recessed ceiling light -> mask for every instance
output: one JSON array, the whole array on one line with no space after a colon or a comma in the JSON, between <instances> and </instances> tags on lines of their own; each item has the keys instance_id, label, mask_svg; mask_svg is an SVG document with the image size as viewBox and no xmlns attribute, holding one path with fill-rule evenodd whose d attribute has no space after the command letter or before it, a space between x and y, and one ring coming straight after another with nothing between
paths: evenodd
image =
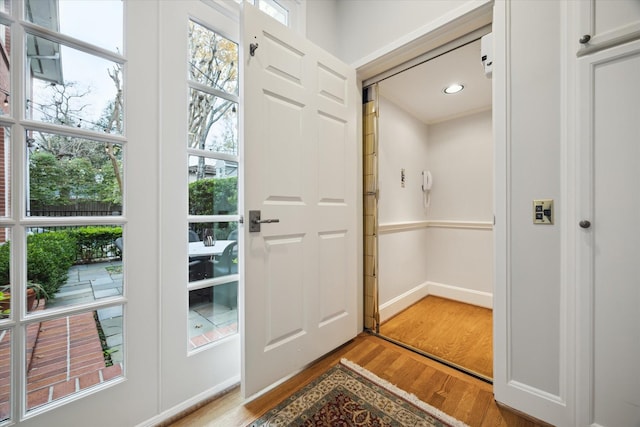
<instances>
[{"instance_id":1,"label":"recessed ceiling light","mask_svg":"<svg viewBox=\"0 0 640 427\"><path fill-rule=\"evenodd\" d=\"M454 94L459 92L463 90L464 86L463 85L458 83L454 83L445 88L444 88L443 92L446 94Z\"/></svg>"}]
</instances>

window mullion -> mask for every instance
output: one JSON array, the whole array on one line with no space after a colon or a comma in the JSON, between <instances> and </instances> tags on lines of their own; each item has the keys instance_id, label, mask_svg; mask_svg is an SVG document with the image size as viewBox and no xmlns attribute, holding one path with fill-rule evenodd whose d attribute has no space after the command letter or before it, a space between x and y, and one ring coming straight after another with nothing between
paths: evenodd
<instances>
[{"instance_id":1,"label":"window mullion","mask_svg":"<svg viewBox=\"0 0 640 427\"><path fill-rule=\"evenodd\" d=\"M205 157L215 159L217 159L234 162L239 162L239 158L237 155L213 151L209 151L200 149L188 148L187 151L189 155L196 156Z\"/></svg>"},{"instance_id":2,"label":"window mullion","mask_svg":"<svg viewBox=\"0 0 640 427\"><path fill-rule=\"evenodd\" d=\"M211 86L209 86L193 81L189 81L188 88L196 89L203 92L213 95L217 97L237 103L239 102L239 96L222 91L219 90Z\"/></svg>"},{"instance_id":3,"label":"window mullion","mask_svg":"<svg viewBox=\"0 0 640 427\"><path fill-rule=\"evenodd\" d=\"M117 63L124 64L126 61L124 56L107 49L87 43L70 36L52 31L27 21L20 20L19 22L26 31L30 34L50 40L73 48L77 50L109 60Z\"/></svg>"},{"instance_id":4,"label":"window mullion","mask_svg":"<svg viewBox=\"0 0 640 427\"><path fill-rule=\"evenodd\" d=\"M73 137L84 138L95 141L119 144L126 144L127 138L121 135L98 132L81 128L74 127L39 121L25 119L20 121L25 128L34 131L38 131Z\"/></svg>"}]
</instances>

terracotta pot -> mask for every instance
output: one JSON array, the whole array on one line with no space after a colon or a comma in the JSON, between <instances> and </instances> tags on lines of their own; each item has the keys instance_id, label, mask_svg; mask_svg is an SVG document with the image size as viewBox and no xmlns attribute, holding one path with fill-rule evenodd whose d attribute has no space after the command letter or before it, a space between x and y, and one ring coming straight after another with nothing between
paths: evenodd
<instances>
[{"instance_id":1,"label":"terracotta pot","mask_svg":"<svg viewBox=\"0 0 640 427\"><path fill-rule=\"evenodd\" d=\"M9 310L10 308L10 303L11 299L10 298L10 294L5 292L3 297L7 298L0 301L0 313L4 312L5 310Z\"/></svg>"},{"instance_id":2,"label":"terracotta pot","mask_svg":"<svg viewBox=\"0 0 640 427\"><path fill-rule=\"evenodd\" d=\"M34 289L28 288L27 291L27 311L30 311L34 309L34 303L36 300L36 293Z\"/></svg>"},{"instance_id":3,"label":"terracotta pot","mask_svg":"<svg viewBox=\"0 0 640 427\"><path fill-rule=\"evenodd\" d=\"M36 292L32 289L28 288L27 291L27 311L31 311L34 307L34 303L36 300ZM4 296L7 298L1 301L0 302L0 312L10 309L11 294L5 291Z\"/></svg>"}]
</instances>

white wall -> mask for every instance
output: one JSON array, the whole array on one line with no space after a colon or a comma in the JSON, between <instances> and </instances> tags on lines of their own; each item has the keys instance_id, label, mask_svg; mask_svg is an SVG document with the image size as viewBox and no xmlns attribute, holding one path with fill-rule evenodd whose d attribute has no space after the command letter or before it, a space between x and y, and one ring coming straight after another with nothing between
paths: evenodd
<instances>
[{"instance_id":1,"label":"white wall","mask_svg":"<svg viewBox=\"0 0 640 427\"><path fill-rule=\"evenodd\" d=\"M469 223L493 223L493 148L492 111L481 112L429 126L429 159L428 164L434 178L428 220L434 220ZM491 227L485 225L481 228L456 228L452 226L428 229L427 237L429 241L427 254L428 274L431 293L486 307L492 307L493 281L493 235Z\"/></svg>"},{"instance_id":2,"label":"white wall","mask_svg":"<svg viewBox=\"0 0 640 427\"><path fill-rule=\"evenodd\" d=\"M385 98L381 98L379 102L380 115L379 122L379 187L380 191L379 208L379 224L393 224L426 220L426 214L422 201L421 181L421 171L426 168L427 156L427 126L401 109ZM427 273L425 258L427 249L426 229L392 233L382 233L379 237L379 301L382 306L381 315L382 319L394 314L424 296ZM405 168L405 187L401 187L401 171ZM401 301L394 301L402 296Z\"/></svg>"},{"instance_id":3,"label":"white wall","mask_svg":"<svg viewBox=\"0 0 640 427\"><path fill-rule=\"evenodd\" d=\"M434 0L428 1L418 0L371 1L342 0L337 3L338 7L338 14L337 14L340 44L338 56L348 63L353 63L397 39L401 38L459 7L468 2L463 0Z\"/></svg>"},{"instance_id":4,"label":"white wall","mask_svg":"<svg viewBox=\"0 0 640 427\"><path fill-rule=\"evenodd\" d=\"M379 224L426 220L427 216L423 207L421 185L422 181L421 171L427 168L427 148L428 134L427 126L401 109L385 98L381 98L379 104L380 113L379 124L379 187L380 191L379 208ZM405 188L401 187L401 169L405 169Z\"/></svg>"},{"instance_id":5,"label":"white wall","mask_svg":"<svg viewBox=\"0 0 640 427\"><path fill-rule=\"evenodd\" d=\"M428 218L436 220L493 221L493 149L492 112L488 110L482 112L429 126L429 160L428 165L434 177L434 183L431 194L432 202L429 208Z\"/></svg>"},{"instance_id":6,"label":"white wall","mask_svg":"<svg viewBox=\"0 0 640 427\"><path fill-rule=\"evenodd\" d=\"M337 0L312 0L306 2L306 37L311 41L320 47L336 56L339 54L338 23Z\"/></svg>"}]
</instances>

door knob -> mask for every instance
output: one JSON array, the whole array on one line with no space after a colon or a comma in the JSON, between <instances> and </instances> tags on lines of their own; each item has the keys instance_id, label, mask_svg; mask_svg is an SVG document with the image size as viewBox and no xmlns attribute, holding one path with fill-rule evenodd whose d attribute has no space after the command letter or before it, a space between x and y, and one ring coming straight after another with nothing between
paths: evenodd
<instances>
[{"instance_id":1,"label":"door knob","mask_svg":"<svg viewBox=\"0 0 640 427\"><path fill-rule=\"evenodd\" d=\"M591 40L591 36L588 34L586 34L581 37L580 36L579 43L582 44L586 44Z\"/></svg>"},{"instance_id":2,"label":"door knob","mask_svg":"<svg viewBox=\"0 0 640 427\"><path fill-rule=\"evenodd\" d=\"M591 227L591 222L587 220L582 220L579 222L579 226L584 229L587 229Z\"/></svg>"}]
</instances>

